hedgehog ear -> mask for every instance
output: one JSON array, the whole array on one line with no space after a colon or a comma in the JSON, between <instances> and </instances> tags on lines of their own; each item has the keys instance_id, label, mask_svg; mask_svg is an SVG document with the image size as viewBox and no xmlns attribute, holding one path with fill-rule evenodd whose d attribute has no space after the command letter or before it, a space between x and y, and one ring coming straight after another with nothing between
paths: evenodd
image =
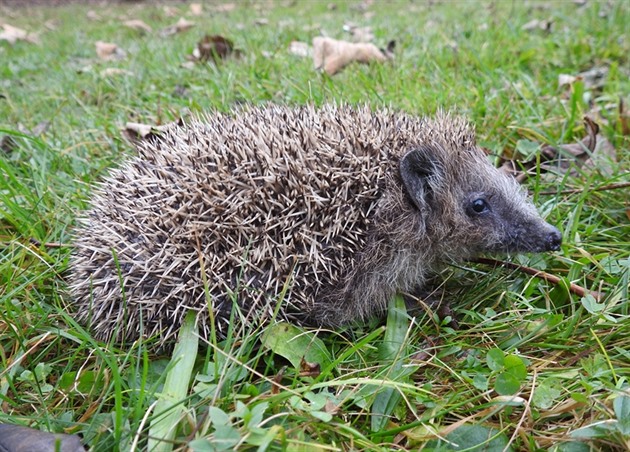
<instances>
[{"instance_id":1,"label":"hedgehog ear","mask_svg":"<svg viewBox=\"0 0 630 452\"><path fill-rule=\"evenodd\" d=\"M434 156L435 153L428 147L423 146L410 151L400 160L400 175L404 186L408 195L416 206L421 211L426 211L428 205L431 201L433 196L433 191L431 185L431 180L439 176L440 167Z\"/></svg>"}]
</instances>

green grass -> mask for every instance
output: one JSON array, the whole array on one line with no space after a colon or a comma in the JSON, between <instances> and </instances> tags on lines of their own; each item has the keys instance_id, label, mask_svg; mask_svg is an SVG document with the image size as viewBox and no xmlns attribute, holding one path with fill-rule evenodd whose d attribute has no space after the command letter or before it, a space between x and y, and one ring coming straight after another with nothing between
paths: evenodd
<instances>
[{"instance_id":1,"label":"green grass","mask_svg":"<svg viewBox=\"0 0 630 452\"><path fill-rule=\"evenodd\" d=\"M432 313L413 318L391 307L388 320L309 339L323 345L328 365L306 377L286 359L259 345L260 332L200 349L174 446L196 450L357 450L438 448L437 437L473 445L477 435L494 438L489 450L501 450L508 442L513 450L626 450L630 445L630 323L628 299L630 252L628 188L597 189L629 182L630 140L617 104L630 104L630 8L626 2L550 3L378 3L368 4L339 2L333 11L323 2L242 3L232 12L215 12L209 3L190 31L164 38L157 31L188 13L188 6L174 3L175 17L166 17L164 8L147 4L113 5L96 10L101 20L90 21L85 6L0 10L4 22L40 33L41 44L0 42L0 135L6 136L0 158L0 422L27 425L44 431L79 433L93 450L143 450L168 366L168 356L156 356L144 342L123 349L99 343L73 319L62 283L71 249L71 232L76 216L87 207L92 184L132 151L119 132L127 121L163 124L191 111L227 110L237 103L367 102L422 114L450 108L476 123L480 143L495 155L512 155L522 139L548 144L575 142L584 136L583 115L593 116L617 153L612 173L593 166L554 179L542 174L526 182L544 216L563 230L563 250L543 256L515 256L509 259L603 294L600 304L518 271L469 265L444 271L446 296L460 325L456 330ZM287 54L291 40L310 41L322 31L342 39L345 21L372 26L379 46L397 39L396 60L390 64L349 67L332 78L313 71L311 61ZM242 58L188 69L181 65L205 32L230 37L243 52ZM558 87L558 74L575 74L595 67L609 68L602 87ZM103 63L95 57L94 41L115 42L128 53L124 60ZM145 36L120 25L121 19L142 19L155 30ZM552 19L551 32L521 28L532 19ZM130 71L132 75L102 76L102 71L112 66ZM51 123L40 136L31 133L43 120ZM268 25L255 25L257 18L268 18ZM519 399L500 398L500 393L516 395Z\"/></svg>"}]
</instances>

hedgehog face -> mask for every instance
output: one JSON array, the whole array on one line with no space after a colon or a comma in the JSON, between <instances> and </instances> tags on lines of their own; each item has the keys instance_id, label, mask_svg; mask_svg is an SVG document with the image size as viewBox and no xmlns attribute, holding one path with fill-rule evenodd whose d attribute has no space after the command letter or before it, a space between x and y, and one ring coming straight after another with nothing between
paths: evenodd
<instances>
[{"instance_id":1,"label":"hedgehog face","mask_svg":"<svg viewBox=\"0 0 630 452\"><path fill-rule=\"evenodd\" d=\"M541 252L558 250L561 243L561 233L541 218L518 184L513 179L494 168L479 150L462 151L454 155L437 151L430 146L422 146L409 152L401 159L400 168L401 179L408 195L424 220L426 226L440 242L440 246L444 251L444 256L471 257L484 253ZM461 160L444 160L439 157L444 155Z\"/></svg>"}]
</instances>

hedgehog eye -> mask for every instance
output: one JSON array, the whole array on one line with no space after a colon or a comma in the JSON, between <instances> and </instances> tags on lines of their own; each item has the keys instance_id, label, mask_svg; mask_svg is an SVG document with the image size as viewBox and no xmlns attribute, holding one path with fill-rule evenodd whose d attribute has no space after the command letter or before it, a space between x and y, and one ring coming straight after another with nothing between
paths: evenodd
<instances>
[{"instance_id":1,"label":"hedgehog eye","mask_svg":"<svg viewBox=\"0 0 630 452\"><path fill-rule=\"evenodd\" d=\"M469 210L469 215L477 215L482 214L490 210L489 206L486 200L482 198L476 198L470 203Z\"/></svg>"}]
</instances>

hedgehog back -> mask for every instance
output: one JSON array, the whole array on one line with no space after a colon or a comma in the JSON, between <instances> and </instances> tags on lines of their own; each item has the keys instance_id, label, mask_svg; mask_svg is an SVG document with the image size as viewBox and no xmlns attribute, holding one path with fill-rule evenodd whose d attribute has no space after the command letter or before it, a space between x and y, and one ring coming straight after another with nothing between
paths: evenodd
<instances>
[{"instance_id":1,"label":"hedgehog back","mask_svg":"<svg viewBox=\"0 0 630 452\"><path fill-rule=\"evenodd\" d=\"M260 107L230 115L214 114L166 129L157 139L141 144L137 154L111 173L98 188L90 209L78 228L71 266L70 287L80 321L90 324L98 337L132 340L140 336L159 335L163 343L176 332L188 308L200 312L201 335L208 336L210 328L208 310L212 308L219 334L225 334L235 301L246 319L273 314L275 304L271 301L285 289L283 316L301 320L321 289L338 286L366 242L374 209L398 160L400 150L409 147L408 137L419 136L423 121L398 114L345 107L312 108Z\"/></svg>"}]
</instances>

